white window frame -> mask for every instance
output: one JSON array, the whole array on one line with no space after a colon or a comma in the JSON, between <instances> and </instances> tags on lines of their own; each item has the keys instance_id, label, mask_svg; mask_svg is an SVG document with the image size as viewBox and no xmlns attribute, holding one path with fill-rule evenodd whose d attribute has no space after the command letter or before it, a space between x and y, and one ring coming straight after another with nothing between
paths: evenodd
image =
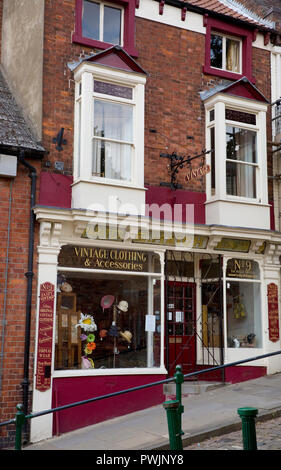
<instances>
[{"instance_id":1,"label":"white window frame","mask_svg":"<svg viewBox=\"0 0 281 470\"><path fill-rule=\"evenodd\" d=\"M100 140L99 141L116 143L121 144L126 144L131 146L131 175L130 180L118 180L100 176L96 174L95 176L92 170L92 176L95 178L106 180L107 182L124 181L131 183L132 181L132 169L134 161L134 153L135 143L134 127L133 130L133 134L132 141L119 140L106 137L94 136L94 127L93 125L92 142ZM95 107L95 100L103 101L109 103L125 104L132 107L133 111L132 116L133 124L135 120L135 105L134 94L134 90L132 87L132 99L127 99L118 97L113 95L103 94L93 91L93 101ZM103 80L103 82L111 83L110 82ZM93 155L92 158L93 161Z\"/></svg>"},{"instance_id":2,"label":"white window frame","mask_svg":"<svg viewBox=\"0 0 281 470\"><path fill-rule=\"evenodd\" d=\"M212 69L219 70L223 70L223 71L240 75L242 74L242 57L243 43L242 39L238 38L238 37L226 35L219 32L213 30L212 32L211 30L211 38L214 34L216 36L220 36L222 39L222 66L221 68L212 66L211 63L211 41L210 44L210 66ZM233 70L228 70L226 67L226 39L229 39L234 41L239 42L239 68L238 72L237 72Z\"/></svg>"},{"instance_id":3,"label":"white window frame","mask_svg":"<svg viewBox=\"0 0 281 470\"><path fill-rule=\"evenodd\" d=\"M246 99L223 94L216 94L205 103L206 115L206 148L211 150L211 135L210 128L215 127L215 191L211 192L211 172L206 175L206 191L207 201L213 201L220 200L258 204L268 204L267 158L266 129L266 114L267 106L256 101L250 102ZM257 136L256 141L256 146L257 160L255 164L256 170L256 198L250 198L232 195L228 195L226 191L226 161L231 161L226 158L226 126L230 126L255 131ZM226 108L256 115L256 125L248 124L230 120L226 120L225 115ZM215 113L214 120L210 122L210 112L213 109ZM208 154L205 162L211 166L211 155Z\"/></svg>"},{"instance_id":4,"label":"white window frame","mask_svg":"<svg viewBox=\"0 0 281 470\"><path fill-rule=\"evenodd\" d=\"M104 7L106 6L117 9L121 11L120 32L120 44L117 45L123 46L124 42L124 9L121 5L104 2L96 0L87 0L87 1L101 5L100 6L99 28L99 38L93 39L95 38L89 38L91 39L102 42L106 42L108 41L104 41ZM83 21L83 11L82 13L82 23ZM82 33L83 37L87 37L89 36L84 36L82 31ZM84 0L83 0L83 4L84 4Z\"/></svg>"},{"instance_id":5,"label":"white window frame","mask_svg":"<svg viewBox=\"0 0 281 470\"><path fill-rule=\"evenodd\" d=\"M79 183L80 181L112 185L130 188L144 189L144 89L146 78L140 74L123 71L88 62L83 62L76 70L74 75L75 85L75 109L74 142L74 162L73 169L74 183ZM133 139L132 146L131 181L112 179L92 175L92 144L94 125L94 96L98 96L102 99L113 101L128 103L134 106L133 119ZM132 100L94 93L94 79L105 82L122 86L131 87L133 90ZM79 106L81 106L81 119L79 123Z\"/></svg>"}]
</instances>

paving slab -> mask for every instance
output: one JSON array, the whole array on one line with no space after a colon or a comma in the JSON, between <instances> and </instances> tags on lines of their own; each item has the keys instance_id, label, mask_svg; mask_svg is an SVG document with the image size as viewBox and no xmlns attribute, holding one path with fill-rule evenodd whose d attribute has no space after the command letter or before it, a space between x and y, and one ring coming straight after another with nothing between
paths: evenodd
<instances>
[{"instance_id":1,"label":"paving slab","mask_svg":"<svg viewBox=\"0 0 281 470\"><path fill-rule=\"evenodd\" d=\"M182 419L182 428L184 432L183 440L184 444L220 434L231 429L235 430L241 427L241 420L236 412L238 408L246 406L256 407L259 411L257 419L265 419L281 415L281 373L237 384L225 385L215 389L207 390L197 395L183 396L184 413ZM90 426L24 447L24 450L64 450L68 449L77 450L136 450L169 449L168 431L166 413L162 405L153 407Z\"/></svg>"}]
</instances>

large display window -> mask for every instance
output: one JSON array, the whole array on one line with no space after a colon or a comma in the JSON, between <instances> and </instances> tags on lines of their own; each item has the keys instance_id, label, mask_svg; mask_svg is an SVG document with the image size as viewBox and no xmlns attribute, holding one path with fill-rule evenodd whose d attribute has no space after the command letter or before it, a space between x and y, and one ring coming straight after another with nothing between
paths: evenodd
<instances>
[{"instance_id":1,"label":"large display window","mask_svg":"<svg viewBox=\"0 0 281 470\"><path fill-rule=\"evenodd\" d=\"M257 262L251 260L241 259L231 259L227 261L226 278L226 300L227 322L227 344L229 348L262 348L261 304L261 286L259 266Z\"/></svg>"},{"instance_id":2,"label":"large display window","mask_svg":"<svg viewBox=\"0 0 281 470\"><path fill-rule=\"evenodd\" d=\"M160 367L161 317L161 282L159 270L160 263L157 255L150 253L125 250L106 250L96 251L92 248L84 250L76 247L66 247L59 258L59 263L67 264L68 255L73 253L72 264L75 259L75 254L83 254L79 262L87 266L108 266L103 270L85 269L69 267L59 267L57 287L57 303L55 347L55 370L92 369L117 369L150 368ZM136 272L116 272L117 265L122 269L135 269ZM94 254L103 256L103 259L93 258ZM147 272L142 272L144 268Z\"/></svg>"}]
</instances>

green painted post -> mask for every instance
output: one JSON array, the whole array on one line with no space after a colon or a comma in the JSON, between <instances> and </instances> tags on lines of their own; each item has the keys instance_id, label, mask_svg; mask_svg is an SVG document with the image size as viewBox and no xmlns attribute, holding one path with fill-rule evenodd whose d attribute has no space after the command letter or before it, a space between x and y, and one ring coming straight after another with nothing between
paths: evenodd
<instances>
[{"instance_id":1,"label":"green painted post","mask_svg":"<svg viewBox=\"0 0 281 470\"><path fill-rule=\"evenodd\" d=\"M21 450L22 446L22 429L25 422L25 415L23 411L23 406L22 404L18 404L16 408L18 410L15 417L16 423L16 427L15 446L15 450Z\"/></svg>"},{"instance_id":2,"label":"green painted post","mask_svg":"<svg viewBox=\"0 0 281 470\"><path fill-rule=\"evenodd\" d=\"M255 425L255 419L258 413L258 409L250 407L243 408L239 408L237 411L242 420L242 425L243 447L244 450L257 450L256 430Z\"/></svg>"},{"instance_id":3,"label":"green painted post","mask_svg":"<svg viewBox=\"0 0 281 470\"><path fill-rule=\"evenodd\" d=\"M182 372L182 368L181 364L176 366L176 371L174 375L176 384L176 401L177 399L179 403L178 412L179 416L180 430L182 436L184 433L182 429L182 415L184 411L184 408L182 404L182 385L184 381L184 376Z\"/></svg>"},{"instance_id":4,"label":"green painted post","mask_svg":"<svg viewBox=\"0 0 281 470\"><path fill-rule=\"evenodd\" d=\"M181 431L178 411L179 403L176 399L171 401L168 401L163 403L164 408L166 409L168 425L169 435L170 446L170 450L182 450L183 448L181 436Z\"/></svg>"}]
</instances>

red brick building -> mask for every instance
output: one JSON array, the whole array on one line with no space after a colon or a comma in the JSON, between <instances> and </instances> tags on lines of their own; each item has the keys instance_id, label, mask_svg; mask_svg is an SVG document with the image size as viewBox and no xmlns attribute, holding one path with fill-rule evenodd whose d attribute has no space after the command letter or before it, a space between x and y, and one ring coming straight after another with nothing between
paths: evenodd
<instances>
[{"instance_id":1,"label":"red brick building","mask_svg":"<svg viewBox=\"0 0 281 470\"><path fill-rule=\"evenodd\" d=\"M280 103L280 36L277 25L259 10L254 12L235 0L160 0L124 0L107 2L88 0L24 1L19 12L16 1L1 1L2 22L0 111L1 265L0 286L1 316L1 422L14 416L16 403L23 402L26 412L33 412L157 381L173 374L177 363L182 365L184 374L280 350L279 312L280 266L279 184L278 159L279 119L273 119ZM163 388L158 386L107 401L102 407L94 404L31 420L30 441L38 440L162 402ZM225 369L225 373L205 374L204 380L240 381L281 371L279 356ZM13 429L2 430L2 447L13 439ZM19 27L27 40L23 49L16 32Z\"/></svg>"}]
</instances>

